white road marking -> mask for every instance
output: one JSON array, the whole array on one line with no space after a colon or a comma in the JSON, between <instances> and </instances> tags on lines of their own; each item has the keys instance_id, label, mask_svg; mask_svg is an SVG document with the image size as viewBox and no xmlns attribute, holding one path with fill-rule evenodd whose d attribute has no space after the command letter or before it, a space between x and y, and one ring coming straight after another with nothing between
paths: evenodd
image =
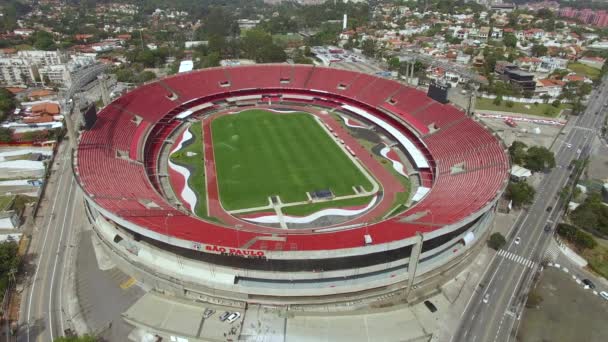
<instances>
[{"instance_id":1,"label":"white road marking","mask_svg":"<svg viewBox=\"0 0 608 342\"><path fill-rule=\"evenodd\" d=\"M504 258L520 264L526 267L531 268L535 265L537 264L531 260L524 257L505 250L500 250L497 254L502 257ZM502 279L502 276L499 278Z\"/></svg>"}]
</instances>

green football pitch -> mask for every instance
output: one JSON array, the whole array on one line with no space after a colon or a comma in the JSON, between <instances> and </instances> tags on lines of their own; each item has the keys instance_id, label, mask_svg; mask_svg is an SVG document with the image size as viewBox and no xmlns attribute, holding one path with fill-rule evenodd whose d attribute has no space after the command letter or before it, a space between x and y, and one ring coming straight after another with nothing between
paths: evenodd
<instances>
[{"instance_id":1,"label":"green football pitch","mask_svg":"<svg viewBox=\"0 0 608 342\"><path fill-rule=\"evenodd\" d=\"M213 147L221 202L225 210L234 210L268 205L268 197L278 195L283 203L307 201L306 192L329 189L337 196L354 194L353 186L362 186L367 190L371 190L373 186L361 171L320 125L312 115L305 113L278 114L262 110L247 110L240 113L221 116L211 122Z\"/></svg>"}]
</instances>

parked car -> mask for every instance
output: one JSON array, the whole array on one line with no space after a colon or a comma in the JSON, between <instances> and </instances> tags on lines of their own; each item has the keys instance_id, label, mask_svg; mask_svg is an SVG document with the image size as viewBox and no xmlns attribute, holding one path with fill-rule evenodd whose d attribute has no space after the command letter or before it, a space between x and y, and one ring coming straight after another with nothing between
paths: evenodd
<instances>
[{"instance_id":1,"label":"parked car","mask_svg":"<svg viewBox=\"0 0 608 342\"><path fill-rule=\"evenodd\" d=\"M608 292L604 291L602 291L601 293L600 291L600 296L606 300L608 300Z\"/></svg>"},{"instance_id":2,"label":"parked car","mask_svg":"<svg viewBox=\"0 0 608 342\"><path fill-rule=\"evenodd\" d=\"M595 289L596 287L594 283L590 280L589 279L585 279L581 282L584 282L582 283L586 285L591 289Z\"/></svg>"},{"instance_id":3,"label":"parked car","mask_svg":"<svg viewBox=\"0 0 608 342\"><path fill-rule=\"evenodd\" d=\"M486 293L485 297L484 295L482 302L483 300L483 303L487 304L489 300L489 293Z\"/></svg>"},{"instance_id":4,"label":"parked car","mask_svg":"<svg viewBox=\"0 0 608 342\"><path fill-rule=\"evenodd\" d=\"M553 208L552 206L548 206L546 209L547 212L551 212Z\"/></svg>"},{"instance_id":5,"label":"parked car","mask_svg":"<svg viewBox=\"0 0 608 342\"><path fill-rule=\"evenodd\" d=\"M227 311L225 312L220 316L219 315L219 320L223 322L224 321L231 315L231 313Z\"/></svg>"},{"instance_id":6,"label":"parked car","mask_svg":"<svg viewBox=\"0 0 608 342\"><path fill-rule=\"evenodd\" d=\"M204 310L203 317L205 319L206 319L213 315L215 312L215 310L207 308Z\"/></svg>"},{"instance_id":7,"label":"parked car","mask_svg":"<svg viewBox=\"0 0 608 342\"><path fill-rule=\"evenodd\" d=\"M544 227L544 231L546 232L550 232L552 229L550 224L548 224Z\"/></svg>"},{"instance_id":8,"label":"parked car","mask_svg":"<svg viewBox=\"0 0 608 342\"><path fill-rule=\"evenodd\" d=\"M437 311L437 309L435 305L431 302L429 300L425 300L427 301L424 301L425 306L429 309L429 311L433 313Z\"/></svg>"},{"instance_id":9,"label":"parked car","mask_svg":"<svg viewBox=\"0 0 608 342\"><path fill-rule=\"evenodd\" d=\"M226 320L227 322L232 323L238 319L241 315L239 312L233 312Z\"/></svg>"}]
</instances>

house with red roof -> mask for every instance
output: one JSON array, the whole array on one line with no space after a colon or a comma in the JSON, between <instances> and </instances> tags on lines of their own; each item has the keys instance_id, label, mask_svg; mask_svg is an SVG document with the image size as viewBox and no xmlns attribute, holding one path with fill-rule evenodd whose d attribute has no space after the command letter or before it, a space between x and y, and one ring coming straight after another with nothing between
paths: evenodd
<instances>
[{"instance_id":1,"label":"house with red roof","mask_svg":"<svg viewBox=\"0 0 608 342\"><path fill-rule=\"evenodd\" d=\"M561 94L563 86L567 83L561 80L549 79L541 79L537 81L535 92L535 95L539 96L546 95L552 96L550 97L555 98Z\"/></svg>"},{"instance_id":2,"label":"house with red roof","mask_svg":"<svg viewBox=\"0 0 608 342\"><path fill-rule=\"evenodd\" d=\"M581 57L583 58L579 58L578 62L585 65L598 69L601 69L605 63L606 59L599 57Z\"/></svg>"}]
</instances>

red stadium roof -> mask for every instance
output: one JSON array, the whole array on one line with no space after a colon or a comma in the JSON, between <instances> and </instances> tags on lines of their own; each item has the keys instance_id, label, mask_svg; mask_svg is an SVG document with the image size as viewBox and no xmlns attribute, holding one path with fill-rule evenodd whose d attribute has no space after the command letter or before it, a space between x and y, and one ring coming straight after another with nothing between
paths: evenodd
<instances>
[{"instance_id":1,"label":"red stadium roof","mask_svg":"<svg viewBox=\"0 0 608 342\"><path fill-rule=\"evenodd\" d=\"M461 221L485 208L494 201L504 188L508 176L509 162L501 142L479 124L454 107L434 102L422 92L390 80L356 72L311 66L279 64L205 69L169 77L140 87L124 95L100 111L93 129L82 133L78 147L75 168L79 182L87 196L103 209L124 220L156 234L207 245L241 248L245 245L251 250L294 251L341 249L364 246L364 234L370 234L375 245L409 238L417 232L427 233ZM419 202L397 217L367 226L349 229L320 231L275 229L266 227L244 228L227 227L203 221L176 209L160 194L156 172L158 154L163 141L182 122L173 119L175 115L199 104L233 96L240 93L291 93L310 95L359 107L384 119L407 134L426 155L433 168L419 170L424 186L433 182L431 191ZM451 167L462 162L467 163L465 172L454 172ZM417 130L411 132L404 123ZM271 237L273 241L264 241L264 237Z\"/></svg>"}]
</instances>

